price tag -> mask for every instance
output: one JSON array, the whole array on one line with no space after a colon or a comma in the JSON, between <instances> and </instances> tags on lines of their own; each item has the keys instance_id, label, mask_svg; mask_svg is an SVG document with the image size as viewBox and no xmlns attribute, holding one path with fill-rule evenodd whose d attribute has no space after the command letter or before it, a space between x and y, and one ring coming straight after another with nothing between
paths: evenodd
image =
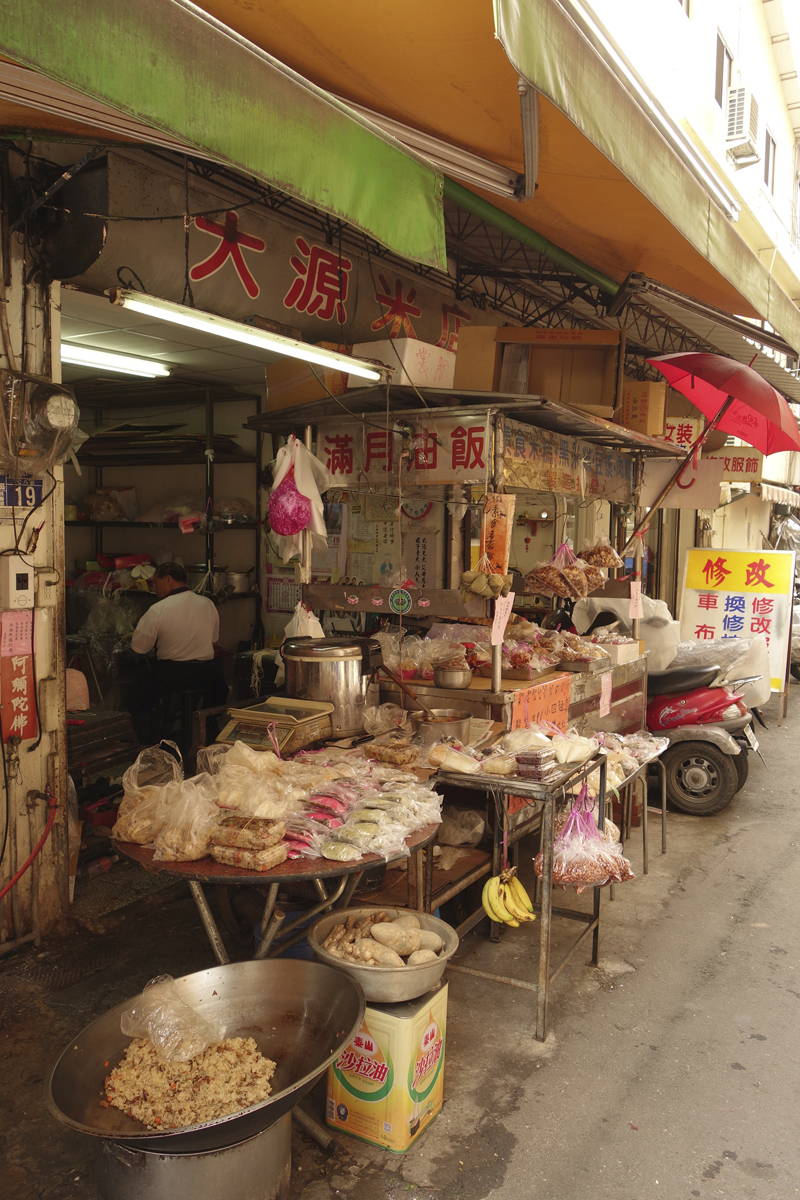
<instances>
[{"instance_id":1,"label":"price tag","mask_svg":"<svg viewBox=\"0 0 800 1200\"><path fill-rule=\"evenodd\" d=\"M643 618L643 609L641 593L641 581L631 581L630 586L630 606L629 615L631 619L639 619Z\"/></svg>"},{"instance_id":2,"label":"price tag","mask_svg":"<svg viewBox=\"0 0 800 1200\"><path fill-rule=\"evenodd\" d=\"M510 592L506 597L498 596L495 600L495 610L490 642L492 646L502 644L505 632L511 613L515 596L515 592Z\"/></svg>"},{"instance_id":3,"label":"price tag","mask_svg":"<svg viewBox=\"0 0 800 1200\"><path fill-rule=\"evenodd\" d=\"M599 714L601 718L606 716L610 713L612 692L612 670L609 670L601 675L601 684Z\"/></svg>"}]
</instances>

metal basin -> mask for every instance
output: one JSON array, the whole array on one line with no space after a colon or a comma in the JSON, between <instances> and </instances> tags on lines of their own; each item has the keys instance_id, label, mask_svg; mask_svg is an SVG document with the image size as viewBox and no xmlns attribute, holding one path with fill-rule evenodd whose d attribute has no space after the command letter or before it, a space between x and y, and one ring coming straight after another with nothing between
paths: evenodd
<instances>
[{"instance_id":1,"label":"metal basin","mask_svg":"<svg viewBox=\"0 0 800 1200\"><path fill-rule=\"evenodd\" d=\"M388 1003L406 1001L425 994L440 981L448 961L458 949L459 939L454 929L439 918L420 912L413 913L419 920L421 929L436 932L443 940L444 946L436 962L400 967L374 967L340 959L322 948L322 944L334 926L341 923L351 915L361 918L381 910L391 918L407 915L411 911L371 906L341 910L321 917L312 926L307 936L316 958L321 962L335 967L359 983L367 1000Z\"/></svg>"},{"instance_id":2,"label":"metal basin","mask_svg":"<svg viewBox=\"0 0 800 1200\"><path fill-rule=\"evenodd\" d=\"M467 744L469 740L472 713L466 710L449 708L430 708L436 720L431 721L423 710L416 710L409 713L414 732L429 745L438 741L444 736L453 736Z\"/></svg>"},{"instance_id":3,"label":"metal basin","mask_svg":"<svg viewBox=\"0 0 800 1200\"><path fill-rule=\"evenodd\" d=\"M472 671L468 669L458 669L434 668L434 685L437 687L451 689L462 689L469 688L471 684L473 676Z\"/></svg>"},{"instance_id":4,"label":"metal basin","mask_svg":"<svg viewBox=\"0 0 800 1200\"><path fill-rule=\"evenodd\" d=\"M357 981L322 964L287 959L224 965L175 980L183 1000L197 1008L209 1007L226 1022L228 1036L252 1036L260 1051L277 1063L272 1094L265 1102L217 1121L158 1134L113 1107L101 1108L106 1074L119 1063L131 1039L120 1032L120 1014L131 1002L122 1003L92 1023L70 1042L54 1066L47 1084L48 1105L56 1117L66 1124L85 1133L114 1140L136 1149L166 1153L197 1153L232 1146L270 1127L302 1099L360 1028L366 1000Z\"/></svg>"}]
</instances>

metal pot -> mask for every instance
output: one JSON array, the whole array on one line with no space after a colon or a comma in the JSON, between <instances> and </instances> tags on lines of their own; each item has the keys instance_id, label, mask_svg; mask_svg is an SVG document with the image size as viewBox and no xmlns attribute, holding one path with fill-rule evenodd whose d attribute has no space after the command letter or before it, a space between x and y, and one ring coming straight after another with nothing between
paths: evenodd
<instances>
[{"instance_id":1,"label":"metal pot","mask_svg":"<svg viewBox=\"0 0 800 1200\"><path fill-rule=\"evenodd\" d=\"M213 567L210 581L206 581L206 590L215 593L221 591L226 585L228 572L226 567ZM187 586L193 590L198 588L206 577L207 568L205 563L199 563L187 568ZM243 590L249 590L249 587Z\"/></svg>"},{"instance_id":2,"label":"metal pot","mask_svg":"<svg viewBox=\"0 0 800 1200\"><path fill-rule=\"evenodd\" d=\"M340 969L359 983L367 1000L386 1003L395 1003L410 1000L425 994L438 984L449 960L458 949L459 939L455 929L436 917L420 912L413 913L419 920L421 929L436 932L443 940L444 946L436 961L413 966L393 967L375 967L338 958L322 948L322 943L335 926L344 922L351 916L358 920L377 911L372 907L350 908L320 917L312 926L306 936L317 960ZM381 907L390 919L407 915L407 911Z\"/></svg>"},{"instance_id":3,"label":"metal pot","mask_svg":"<svg viewBox=\"0 0 800 1200\"><path fill-rule=\"evenodd\" d=\"M362 732L365 709L379 705L380 689L372 677L382 662L381 644L373 639L338 637L320 638L299 637L287 639L282 648L286 669L286 695L292 698L333 702L332 724L334 737L343 738Z\"/></svg>"},{"instance_id":4,"label":"metal pot","mask_svg":"<svg viewBox=\"0 0 800 1200\"><path fill-rule=\"evenodd\" d=\"M246 573L242 572L227 571L225 581L228 587L233 587L233 594L240 594L249 593L252 589L252 584L251 579L252 573L252 569Z\"/></svg>"},{"instance_id":5,"label":"metal pot","mask_svg":"<svg viewBox=\"0 0 800 1200\"><path fill-rule=\"evenodd\" d=\"M432 744L445 736L454 736L466 744L469 740L472 714L468 711L449 708L445 709L430 708L436 720L432 722L423 710L412 711L409 715L415 734L421 734L425 739L426 744Z\"/></svg>"},{"instance_id":6,"label":"metal pot","mask_svg":"<svg viewBox=\"0 0 800 1200\"><path fill-rule=\"evenodd\" d=\"M460 689L464 689L470 687L472 680L472 671L467 668L463 669L456 669L438 668L434 667L434 685L441 688Z\"/></svg>"}]
</instances>

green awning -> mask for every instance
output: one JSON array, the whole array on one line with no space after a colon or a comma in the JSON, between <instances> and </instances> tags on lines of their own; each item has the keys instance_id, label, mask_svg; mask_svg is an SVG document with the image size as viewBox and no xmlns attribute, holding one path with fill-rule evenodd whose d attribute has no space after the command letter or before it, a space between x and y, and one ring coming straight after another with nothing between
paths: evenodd
<instances>
[{"instance_id":1,"label":"green awning","mask_svg":"<svg viewBox=\"0 0 800 1200\"><path fill-rule=\"evenodd\" d=\"M341 103L190 3L179 0L81 0L77 3L55 3L51 0L0 0L0 53L177 138L201 156L234 167L352 225L406 259L446 270L442 176L428 161L413 154Z\"/></svg>"},{"instance_id":2,"label":"green awning","mask_svg":"<svg viewBox=\"0 0 800 1200\"><path fill-rule=\"evenodd\" d=\"M542 92L680 233L795 349L800 349L800 311L737 231L735 226L667 142L563 8L552 0L494 0L496 34L516 72Z\"/></svg>"}]
</instances>

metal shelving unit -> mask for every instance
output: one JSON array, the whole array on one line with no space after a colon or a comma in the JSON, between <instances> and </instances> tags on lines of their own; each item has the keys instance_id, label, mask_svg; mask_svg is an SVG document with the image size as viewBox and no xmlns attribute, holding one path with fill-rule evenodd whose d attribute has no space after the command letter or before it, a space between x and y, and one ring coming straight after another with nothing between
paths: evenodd
<instances>
[{"instance_id":1,"label":"metal shelving unit","mask_svg":"<svg viewBox=\"0 0 800 1200\"><path fill-rule=\"evenodd\" d=\"M260 579L261 540L259 534L262 521L261 502L261 470L263 435L256 431L256 455L214 450L214 404L248 400L255 404L256 417L261 415L262 400L260 395L222 393L217 395L212 387L205 387L201 393L194 389L196 407L203 402L205 415L205 451L201 454L183 454L169 450L169 440L165 438L163 444L164 452L115 454L98 461L91 456L79 457L82 468L91 467L95 474L95 489L103 486L102 474L104 468L133 466L154 467L196 465L205 467L205 511L214 511L215 465L245 465L254 467L256 521L222 525L201 530L185 536L202 536L204 540L206 570L211 571L214 564L214 539L217 534L237 530L255 532L254 563L257 589L248 593L235 593L230 599L259 598L258 583ZM95 553L103 553L103 532L104 528L127 529L178 529L177 524L169 522L154 523L131 521L66 521L66 528L89 528L95 531ZM103 413L120 407L119 403L104 403L101 397L88 399L88 405L94 408L98 425ZM155 402L136 396L132 398L131 407L148 407ZM261 622L260 606L256 607L254 637Z\"/></svg>"}]
</instances>

